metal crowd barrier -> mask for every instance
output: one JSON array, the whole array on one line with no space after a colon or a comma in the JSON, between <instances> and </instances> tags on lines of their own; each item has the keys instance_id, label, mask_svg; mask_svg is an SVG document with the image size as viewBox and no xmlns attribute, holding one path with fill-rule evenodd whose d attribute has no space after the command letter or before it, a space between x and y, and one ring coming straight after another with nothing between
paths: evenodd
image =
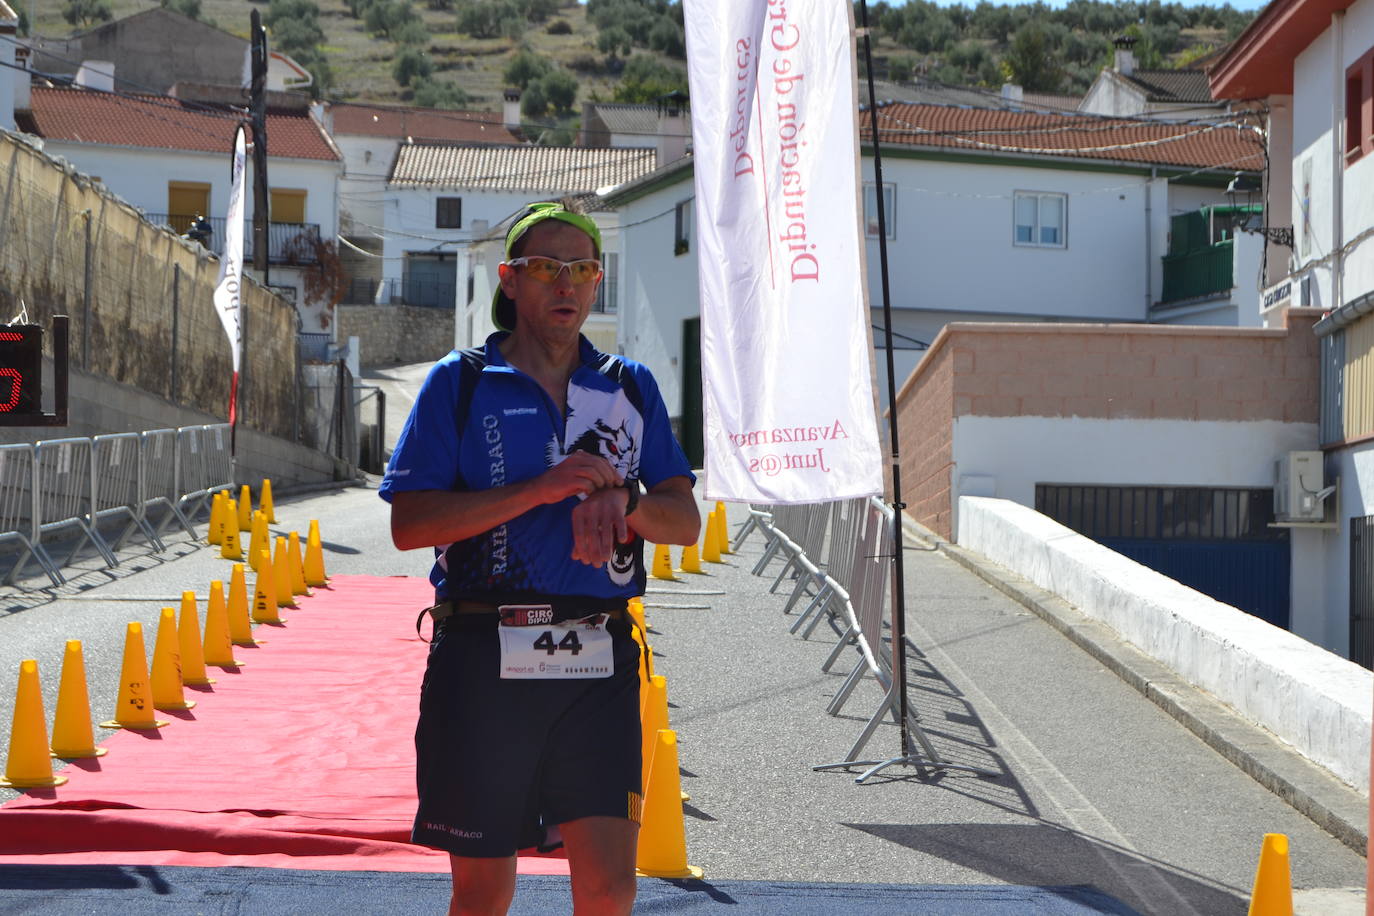
<instances>
[{"instance_id":1,"label":"metal crowd barrier","mask_svg":"<svg viewBox=\"0 0 1374 916\"><path fill-rule=\"evenodd\" d=\"M86 542L91 542L103 558L108 568L118 565L118 560L93 526L94 489L95 479L92 466L92 440L87 438L68 438L35 443L38 490L34 509L39 518L38 530L39 540L57 531L74 528L81 534L62 566L69 565Z\"/></svg>"},{"instance_id":2,"label":"metal crowd barrier","mask_svg":"<svg viewBox=\"0 0 1374 916\"><path fill-rule=\"evenodd\" d=\"M771 520L756 520L755 527L768 535L763 556L753 569L756 575L763 573L771 560L782 555L786 560L774 588L788 572L796 570L797 581L786 609L790 609L809 588L816 587L812 600L789 628L793 634L809 621L803 636L809 636L822 619L843 619L844 632L822 667L828 672L846 648L854 647L860 656L826 711L837 716L865 675L874 677L886 694L844 760L855 761L886 714L896 716L891 661L884 650L883 639L893 548L894 511L875 497L832 503L774 507ZM820 562L829 531L827 563ZM908 716L915 728L915 715Z\"/></svg>"},{"instance_id":3,"label":"metal crowd barrier","mask_svg":"<svg viewBox=\"0 0 1374 916\"><path fill-rule=\"evenodd\" d=\"M37 562L56 587L67 581L61 572L90 543L109 569L119 564L116 553L134 532L140 532L156 553L166 549L160 533L174 520L195 538L192 517L215 490L230 488L233 482L227 423L201 426L42 441L36 443L0 446L0 542L17 541L21 551L4 580L11 585L19 579L31 559ZM76 540L63 562L55 563L44 544L59 533L75 530ZM121 532L109 543L99 531L101 523L114 519L126 522ZM149 509L163 508L163 518L154 526Z\"/></svg>"},{"instance_id":4,"label":"metal crowd barrier","mask_svg":"<svg viewBox=\"0 0 1374 916\"><path fill-rule=\"evenodd\" d=\"M14 582L31 559L35 559L56 586L64 581L39 541L38 528L38 513L35 506L36 482L35 447L31 444L0 445L0 541L17 540L23 549L6 579L7 584Z\"/></svg>"},{"instance_id":5,"label":"metal crowd barrier","mask_svg":"<svg viewBox=\"0 0 1374 916\"><path fill-rule=\"evenodd\" d=\"M804 593L816 589L809 604L790 628L794 634L806 623L805 637L823 620L843 620L844 632L822 667L827 672L847 647L854 647L860 653L857 662L826 710L837 716L863 678L873 676L885 694L843 761L812 766L814 771L861 766L869 768L855 780L860 783L885 767L900 764L937 769L958 769L989 777L1000 775L997 771L945 761L923 731L914 705L907 705L903 723L899 690L903 679L894 675L894 652L906 652L911 640L897 648L883 630L892 631L889 607L889 588L894 582L897 516L892 508L875 498L799 506L773 507L771 514L753 508L746 524L765 533L768 539L753 574L762 574L774 557L784 556L784 564L772 591L790 571L797 580L785 611L790 611ZM920 753L908 753L904 738L903 755L892 759L860 761L859 755L884 719L890 716L919 747Z\"/></svg>"}]
</instances>

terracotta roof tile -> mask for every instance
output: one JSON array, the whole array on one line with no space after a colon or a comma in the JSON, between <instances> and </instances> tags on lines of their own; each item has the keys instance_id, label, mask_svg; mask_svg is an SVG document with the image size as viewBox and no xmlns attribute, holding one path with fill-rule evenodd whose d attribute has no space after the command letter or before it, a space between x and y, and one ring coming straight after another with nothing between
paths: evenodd
<instances>
[{"instance_id":1,"label":"terracotta roof tile","mask_svg":"<svg viewBox=\"0 0 1374 916\"><path fill-rule=\"evenodd\" d=\"M1155 165L1229 169L1258 170L1263 167L1262 138L1256 130L1232 124L1191 124L945 106L894 103L879 108L878 123L881 138L885 146L935 147L966 151L1113 161ZM866 112L859 114L864 140L871 140L870 118Z\"/></svg>"},{"instance_id":2,"label":"terracotta roof tile","mask_svg":"<svg viewBox=\"0 0 1374 916\"><path fill-rule=\"evenodd\" d=\"M208 110L206 105L196 105L163 96L123 95L85 89L36 87L32 89L30 125L38 136L53 140L131 147L227 153L232 143L234 129L240 118L232 112ZM341 158L321 128L307 112L269 112L266 119L271 157L336 161Z\"/></svg>"},{"instance_id":3,"label":"terracotta roof tile","mask_svg":"<svg viewBox=\"0 0 1374 916\"><path fill-rule=\"evenodd\" d=\"M390 180L391 185L451 187L567 193L591 192L602 187L619 185L636 179L656 168L656 151L651 149L617 149L570 147L462 147L447 145L402 143Z\"/></svg>"},{"instance_id":4,"label":"terracotta roof tile","mask_svg":"<svg viewBox=\"0 0 1374 916\"><path fill-rule=\"evenodd\" d=\"M409 137L418 140L444 141L457 143L516 144L521 140L504 126L502 114L490 112L425 109L349 103L336 103L330 107L335 134L355 134L402 139Z\"/></svg>"}]
</instances>

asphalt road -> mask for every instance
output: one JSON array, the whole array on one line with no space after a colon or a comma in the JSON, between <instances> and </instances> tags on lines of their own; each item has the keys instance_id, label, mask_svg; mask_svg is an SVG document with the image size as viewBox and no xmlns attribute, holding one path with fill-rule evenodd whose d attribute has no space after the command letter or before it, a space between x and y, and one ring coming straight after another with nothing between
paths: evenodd
<instances>
[{"instance_id":1,"label":"asphalt road","mask_svg":"<svg viewBox=\"0 0 1374 916\"><path fill-rule=\"evenodd\" d=\"M1236 768L1034 615L941 554L909 544L905 561L911 702L921 715L925 734L943 759L989 769L996 777L897 766L859 786L846 771L812 772L811 765L842 759L882 699L876 684L865 680L836 717L825 710L857 656L848 650L830 674L819 669L837 637L822 627L810 641L788 634L782 596L768 594L770 580L749 575L763 542L756 536L737 554L677 581L651 580L646 600L658 670L668 677L672 724L679 734L689 858L712 878L938 884L1092 885L1145 914L1244 914L1264 832L1288 834L1300 913L1363 913L1362 896L1326 890L1364 886L1365 861ZM48 711L53 709L65 640L82 639L95 721L113 711L126 622L139 619L151 635L160 607L176 605L183 590L194 589L203 607L210 580L228 575L217 551L178 535L164 555L128 547L112 572L90 557L79 560L68 585L53 591L37 579L0 590L0 722L10 722L19 659L38 658ZM278 496L276 529L305 531L311 518L319 519L330 573L422 576L427 569L426 551L398 552L389 544L386 507L375 496L375 478L367 486ZM885 722L864 751L881 759L899 753L897 728ZM398 404L421 373L411 368L385 380ZM740 506L730 506L732 528L743 518Z\"/></svg>"}]
</instances>

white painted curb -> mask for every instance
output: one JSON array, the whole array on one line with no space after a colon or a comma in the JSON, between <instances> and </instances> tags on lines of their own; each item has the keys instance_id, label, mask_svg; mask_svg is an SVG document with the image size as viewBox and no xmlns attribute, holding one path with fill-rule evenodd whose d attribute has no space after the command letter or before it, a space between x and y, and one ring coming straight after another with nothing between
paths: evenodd
<instances>
[{"instance_id":1,"label":"white painted curb","mask_svg":"<svg viewBox=\"0 0 1374 916\"><path fill-rule=\"evenodd\" d=\"M1369 798L1372 701L1374 673L1292 634L1171 580L1078 534L1027 507L1001 498L960 496L956 542L1021 575L1075 606L1081 613L1112 628L1126 640L1287 743Z\"/></svg>"}]
</instances>

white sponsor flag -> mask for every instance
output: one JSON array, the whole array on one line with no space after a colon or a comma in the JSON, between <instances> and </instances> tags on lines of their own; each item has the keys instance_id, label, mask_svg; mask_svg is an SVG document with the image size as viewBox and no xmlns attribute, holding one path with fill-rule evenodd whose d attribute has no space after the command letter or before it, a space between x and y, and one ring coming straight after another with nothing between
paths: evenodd
<instances>
[{"instance_id":1,"label":"white sponsor flag","mask_svg":"<svg viewBox=\"0 0 1374 916\"><path fill-rule=\"evenodd\" d=\"M860 248L857 111L852 12L848 0L685 0L698 218L707 498L780 503L800 503L873 495L882 490L881 460L871 379L871 338Z\"/></svg>"},{"instance_id":2,"label":"white sponsor flag","mask_svg":"<svg viewBox=\"0 0 1374 916\"><path fill-rule=\"evenodd\" d=\"M213 302L230 342L233 368L229 409L230 425L237 423L237 391L242 347L241 294L243 255L244 203L244 179L246 158L244 129L240 124L236 129L232 155L230 199L226 216L224 245L220 261L220 271L213 297Z\"/></svg>"}]
</instances>

